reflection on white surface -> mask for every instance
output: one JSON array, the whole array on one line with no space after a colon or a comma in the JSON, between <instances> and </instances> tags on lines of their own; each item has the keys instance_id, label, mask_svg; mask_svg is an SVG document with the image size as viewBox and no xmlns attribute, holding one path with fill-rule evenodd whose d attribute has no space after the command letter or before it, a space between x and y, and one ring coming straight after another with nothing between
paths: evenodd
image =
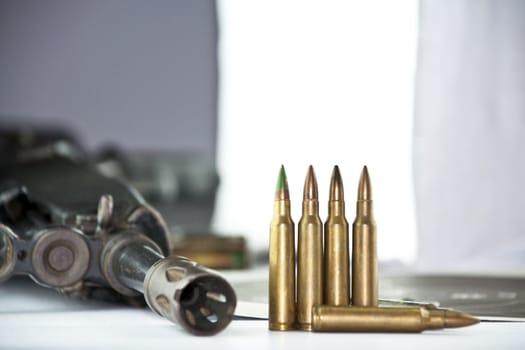
<instances>
[{"instance_id":1,"label":"reflection on white surface","mask_svg":"<svg viewBox=\"0 0 525 350\"><path fill-rule=\"evenodd\" d=\"M363 1L222 1L218 4L220 27L220 93L218 161L221 183L214 225L219 231L247 234L253 248L266 248L276 178L280 164L286 166L292 199L292 214L296 223L299 219L303 185L308 165L313 164L318 178L322 220L326 218L330 174L335 163L340 166L346 191L348 220L353 220L358 178L363 165L368 165L373 183L378 231L378 252L381 259L401 259L405 262L411 262L415 255L415 218L413 204L411 157L413 84L415 70L417 21L417 2L413 0L401 2Z\"/></svg>"},{"instance_id":2,"label":"reflection on white surface","mask_svg":"<svg viewBox=\"0 0 525 350\"><path fill-rule=\"evenodd\" d=\"M61 315L16 315L8 321L0 318L0 325L4 330L0 332L2 338L0 349L30 348L77 349L241 349L321 349L329 344L330 348L348 348L350 341L354 349L441 349L495 349L522 349L524 339L525 323L485 323L461 329L451 329L439 331L429 331L422 334L387 334L341 333L275 332L270 332L266 321L233 321L231 325L219 334L211 337L199 337L191 335L154 315L131 310L129 311L112 311L92 313L80 312ZM10 334L4 333L7 326Z\"/></svg>"},{"instance_id":3,"label":"reflection on white surface","mask_svg":"<svg viewBox=\"0 0 525 350\"><path fill-rule=\"evenodd\" d=\"M15 277L10 280L0 285L0 318L5 317L4 314L17 313L30 313L63 312L89 310L96 310L119 309L123 308L122 305L93 300L82 300L74 298L68 298L52 289L41 287L27 277Z\"/></svg>"},{"instance_id":4,"label":"reflection on white surface","mask_svg":"<svg viewBox=\"0 0 525 350\"><path fill-rule=\"evenodd\" d=\"M51 290L45 289L29 283L21 284L9 282L0 286L0 349L173 349L322 349L328 343L331 348L347 348L350 341L354 349L373 349L386 348L390 350L401 349L495 349L493 347L509 349L521 349L525 340L525 323L484 323L466 328L427 332L420 334L381 334L349 333L329 334L298 332L269 332L267 321L253 321L235 320L222 332L212 337L197 337L190 334L147 309L138 309L95 302L68 299Z\"/></svg>"}]
</instances>

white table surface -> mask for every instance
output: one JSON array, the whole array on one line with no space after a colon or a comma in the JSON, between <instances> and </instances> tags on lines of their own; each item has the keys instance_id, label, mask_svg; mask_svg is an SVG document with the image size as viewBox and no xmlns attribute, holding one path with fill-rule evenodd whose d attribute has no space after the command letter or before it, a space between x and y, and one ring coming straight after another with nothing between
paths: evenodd
<instances>
[{"instance_id":1,"label":"white table surface","mask_svg":"<svg viewBox=\"0 0 525 350\"><path fill-rule=\"evenodd\" d=\"M222 332L216 336L202 337L193 336L170 322L156 315L148 309L137 309L98 302L68 299L51 290L35 286L28 289L28 284L7 283L0 286L0 349L251 349L313 349L317 350L325 348L335 349L339 346L343 349L448 349L525 349L525 322L486 323L464 328L425 332L421 334L376 334L285 332L270 332L267 328L267 321L257 320L235 320Z\"/></svg>"}]
</instances>

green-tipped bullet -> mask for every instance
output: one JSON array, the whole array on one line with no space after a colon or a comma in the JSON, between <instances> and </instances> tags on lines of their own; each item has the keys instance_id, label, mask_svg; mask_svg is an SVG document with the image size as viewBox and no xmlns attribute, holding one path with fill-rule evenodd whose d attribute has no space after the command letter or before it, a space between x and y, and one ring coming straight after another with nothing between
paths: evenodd
<instances>
[{"instance_id":1,"label":"green-tipped bullet","mask_svg":"<svg viewBox=\"0 0 525 350\"><path fill-rule=\"evenodd\" d=\"M274 212L270 228L269 269L269 330L289 330L294 328L295 322L295 255L294 232L294 223L291 218L289 192L284 166L281 166L277 182L274 206Z\"/></svg>"}]
</instances>

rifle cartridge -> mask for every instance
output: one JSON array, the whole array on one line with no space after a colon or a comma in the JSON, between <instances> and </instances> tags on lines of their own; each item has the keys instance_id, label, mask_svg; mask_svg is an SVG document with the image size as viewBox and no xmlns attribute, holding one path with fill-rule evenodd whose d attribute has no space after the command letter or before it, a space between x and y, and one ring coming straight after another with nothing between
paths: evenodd
<instances>
[{"instance_id":1,"label":"rifle cartridge","mask_svg":"<svg viewBox=\"0 0 525 350\"><path fill-rule=\"evenodd\" d=\"M376 226L373 214L373 205L371 184L367 168L368 167L364 166L359 180L356 216L353 226L352 272L352 305L359 306L367 306L374 307L378 305L377 249L376 234Z\"/></svg>"},{"instance_id":2,"label":"rifle cartridge","mask_svg":"<svg viewBox=\"0 0 525 350\"><path fill-rule=\"evenodd\" d=\"M322 304L323 300L323 243L322 230L323 226L319 216L318 189L315 174L312 166L310 166L305 181L302 209L302 216L299 223L298 243L297 294L297 319L298 327L303 330L311 330L311 314L312 306Z\"/></svg>"},{"instance_id":3,"label":"rifle cartridge","mask_svg":"<svg viewBox=\"0 0 525 350\"><path fill-rule=\"evenodd\" d=\"M294 223L291 216L289 193L285 171L283 166L281 166L276 189L276 194L274 204L274 212L270 227L269 268L269 330L289 330L294 328L295 324L295 254L294 231Z\"/></svg>"},{"instance_id":4,"label":"rifle cartridge","mask_svg":"<svg viewBox=\"0 0 525 350\"><path fill-rule=\"evenodd\" d=\"M425 330L462 327L478 323L479 319L467 314L450 310L442 310L438 309L432 310L422 307L398 308L388 308L345 306L314 306L312 309L312 323L314 331L341 332L421 332Z\"/></svg>"},{"instance_id":5,"label":"rifle cartridge","mask_svg":"<svg viewBox=\"0 0 525 350\"><path fill-rule=\"evenodd\" d=\"M348 305L350 289L349 280L349 226L345 216L345 208L343 182L337 164L333 170L330 185L330 190L328 208L328 217L325 223L324 232L325 241L324 254L324 304L329 305Z\"/></svg>"}]
</instances>

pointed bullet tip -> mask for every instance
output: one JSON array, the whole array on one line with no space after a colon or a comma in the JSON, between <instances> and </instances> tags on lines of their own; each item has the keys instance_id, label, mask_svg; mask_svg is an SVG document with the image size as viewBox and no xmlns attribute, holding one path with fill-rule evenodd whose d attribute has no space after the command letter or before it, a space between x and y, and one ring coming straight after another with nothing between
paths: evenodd
<instances>
[{"instance_id":1,"label":"pointed bullet tip","mask_svg":"<svg viewBox=\"0 0 525 350\"><path fill-rule=\"evenodd\" d=\"M340 173L339 168L336 164L333 169L333 170L330 183L330 187L329 200L331 201L344 200L344 192L342 178Z\"/></svg>"},{"instance_id":2,"label":"pointed bullet tip","mask_svg":"<svg viewBox=\"0 0 525 350\"><path fill-rule=\"evenodd\" d=\"M367 177L369 177L369 174L368 169L366 165L364 165L362 171L363 174L366 174Z\"/></svg>"},{"instance_id":3,"label":"pointed bullet tip","mask_svg":"<svg viewBox=\"0 0 525 350\"><path fill-rule=\"evenodd\" d=\"M368 171L367 166L365 165L362 170L359 182L358 193L358 200L372 200L372 194L371 183Z\"/></svg>"},{"instance_id":4,"label":"pointed bullet tip","mask_svg":"<svg viewBox=\"0 0 525 350\"><path fill-rule=\"evenodd\" d=\"M310 165L306 176L303 195L303 199L308 200L317 200L318 198L318 187L316 178L314 170L312 165Z\"/></svg>"},{"instance_id":5,"label":"pointed bullet tip","mask_svg":"<svg viewBox=\"0 0 525 350\"><path fill-rule=\"evenodd\" d=\"M275 200L284 200L289 199L289 192L286 174L285 170L283 165L282 164L279 173L276 188Z\"/></svg>"},{"instance_id":6,"label":"pointed bullet tip","mask_svg":"<svg viewBox=\"0 0 525 350\"><path fill-rule=\"evenodd\" d=\"M450 310L445 313L445 328L451 328L464 327L476 324L481 321L477 318L465 313Z\"/></svg>"}]
</instances>

